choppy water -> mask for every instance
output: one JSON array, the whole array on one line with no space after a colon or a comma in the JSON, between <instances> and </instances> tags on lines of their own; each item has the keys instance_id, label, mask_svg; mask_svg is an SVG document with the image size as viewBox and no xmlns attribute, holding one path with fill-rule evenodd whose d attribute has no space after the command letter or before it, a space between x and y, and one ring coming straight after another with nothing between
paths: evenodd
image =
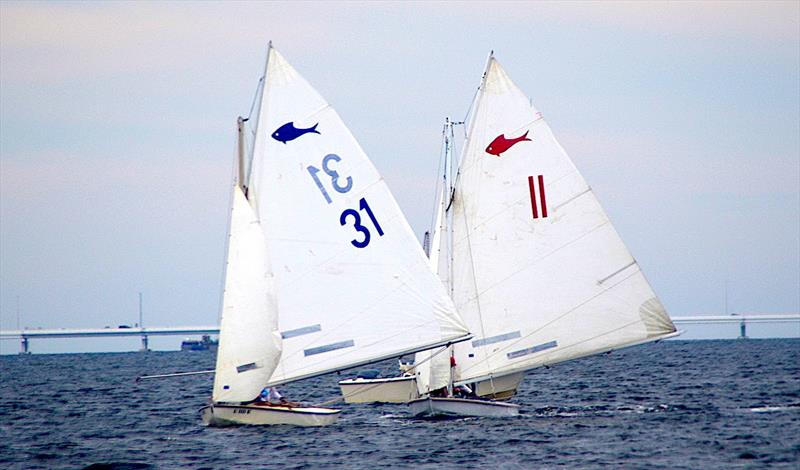
<instances>
[{"instance_id":1,"label":"choppy water","mask_svg":"<svg viewBox=\"0 0 800 470\"><path fill-rule=\"evenodd\" d=\"M213 368L214 353L148 353L0 356L0 468L151 468L378 468L591 468L605 466L632 468L798 468L800 460L800 340L747 340L743 341L669 341L585 359L528 373L515 402L523 406L519 418L422 421L408 419L403 405L346 405L338 424L326 428L263 427L208 428L201 425L197 410L205 404L211 389L211 377L189 377L134 383L139 374ZM337 395L336 376L328 376L282 388L292 398L316 404ZM389 361L384 368L390 374L396 365Z\"/></svg>"}]
</instances>

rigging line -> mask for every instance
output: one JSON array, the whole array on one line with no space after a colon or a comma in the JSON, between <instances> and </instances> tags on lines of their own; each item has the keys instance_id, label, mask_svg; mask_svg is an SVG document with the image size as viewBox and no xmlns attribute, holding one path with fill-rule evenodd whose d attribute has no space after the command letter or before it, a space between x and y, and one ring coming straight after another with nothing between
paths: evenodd
<instances>
[{"instance_id":1,"label":"rigging line","mask_svg":"<svg viewBox=\"0 0 800 470\"><path fill-rule=\"evenodd\" d=\"M259 82L256 88L255 94L253 98L249 112L247 117L246 120L249 120L252 116L252 114L259 96L260 96L259 89L264 86L263 85L265 81L265 75L264 75L259 78Z\"/></svg>"},{"instance_id":2,"label":"rigging line","mask_svg":"<svg viewBox=\"0 0 800 470\"><path fill-rule=\"evenodd\" d=\"M478 284L475 269L475 263L472 251L470 235L470 229L466 213L466 207L461 211L464 220L465 232L465 237L467 241L467 250L469 254L472 278L475 291L475 301L482 337L486 337L485 323L482 317ZM488 352L484 349L484 360L488 362Z\"/></svg>"},{"instance_id":3,"label":"rigging line","mask_svg":"<svg viewBox=\"0 0 800 470\"><path fill-rule=\"evenodd\" d=\"M370 348L374 346L396 338L405 336L410 332L407 330L397 331L397 332L391 336L380 338L365 344L359 344L359 347L363 349ZM335 355L322 359L315 363L317 365L322 363L326 363L330 364L331 362L352 354L352 351L342 350ZM333 367L327 365L326 367L331 368L331 371L339 371L354 368L351 366L338 366L334 364ZM431 328L437 325L435 321L431 321L420 325L419 328L425 330L429 324ZM389 357L399 357L410 353L401 351L397 354L390 354ZM309 370L310 366L304 366L299 370L304 371ZM370 364L378 361L369 361L364 364ZM295 353L299 353L302 349L302 348L295 352ZM470 334L467 339L471 338ZM448 341L454 341L452 339Z\"/></svg>"},{"instance_id":4,"label":"rigging line","mask_svg":"<svg viewBox=\"0 0 800 470\"><path fill-rule=\"evenodd\" d=\"M434 197L432 198L434 202L430 223L430 232L432 237L434 231L438 228L434 226L437 212L440 205L439 199L441 196L440 186L442 179L438 177L446 172L446 167L447 163L445 149L444 150L445 134L447 126L445 123L442 133L442 146L440 150L440 156L437 168L437 176L434 191Z\"/></svg>"},{"instance_id":5,"label":"rigging line","mask_svg":"<svg viewBox=\"0 0 800 470\"><path fill-rule=\"evenodd\" d=\"M234 153L236 155L231 166L230 189L228 204L228 215L227 219L225 245L223 255L220 284L222 288L219 290L218 307L218 319L221 323L224 305L224 296L226 284L227 268L229 263L228 258L228 252L230 243L234 198L237 185L241 185L241 181L237 183L238 169L238 131L237 133L237 142Z\"/></svg>"},{"instance_id":6,"label":"rigging line","mask_svg":"<svg viewBox=\"0 0 800 470\"><path fill-rule=\"evenodd\" d=\"M480 98L478 95L484 87L491 63L493 59L493 51L491 51L487 60L479 85L476 89L469 107L462 122L467 123L469 120L469 126L465 125L464 134L465 139L467 139L473 124L469 118L474 107L477 108L476 104Z\"/></svg>"},{"instance_id":7,"label":"rigging line","mask_svg":"<svg viewBox=\"0 0 800 470\"><path fill-rule=\"evenodd\" d=\"M216 370L205 370L201 371L182 372L152 375L144 375L136 377L135 381L138 382L146 379L165 378L180 377L185 376L202 375L215 374Z\"/></svg>"},{"instance_id":8,"label":"rigging line","mask_svg":"<svg viewBox=\"0 0 800 470\"><path fill-rule=\"evenodd\" d=\"M447 181L450 185L448 189L448 197L452 200L448 202L452 202L453 192L453 183L452 185L453 177L453 169L455 166L455 156L458 155L454 133L454 129L453 126L458 125L462 125L465 123L463 121L459 122L451 122L450 129L450 170L447 175Z\"/></svg>"},{"instance_id":9,"label":"rigging line","mask_svg":"<svg viewBox=\"0 0 800 470\"><path fill-rule=\"evenodd\" d=\"M428 357L418 363L413 364L407 371L414 371L420 365L431 360L436 356L449 349L449 345L442 346L438 351L433 353ZM364 386L358 390L347 395L347 397L354 397L372 390L384 384L386 382L382 382L367 386ZM317 404L313 405L318 407L325 406L341 401L345 398L342 393L342 396ZM405 377L405 374L397 377ZM415 374L411 374L412 377ZM416 384L416 377L415 382Z\"/></svg>"},{"instance_id":10,"label":"rigging line","mask_svg":"<svg viewBox=\"0 0 800 470\"><path fill-rule=\"evenodd\" d=\"M530 200L527 192L517 199L512 201L511 204L507 205L496 212L485 217L483 221L473 227L475 230L488 224L498 217L510 211L513 211L519 203L526 203ZM564 206L568 203L587 193L591 192L591 188L587 186L585 190L552 207L551 212L554 212ZM576 172L571 172L550 179L545 188L553 188L559 182L568 177L576 175ZM554 204L553 199L548 199L549 205Z\"/></svg>"},{"instance_id":11,"label":"rigging line","mask_svg":"<svg viewBox=\"0 0 800 470\"><path fill-rule=\"evenodd\" d=\"M406 283L402 283L383 297L377 299L373 302L336 325L330 325L326 327L326 331L320 335L316 335L304 342L294 353L283 355L288 358L297 356L308 347L321 343L323 339L335 336L348 326L352 324L355 319L362 317L366 313L370 311L374 311L376 306L381 305L386 299L400 291L405 290L408 296L414 299L421 305L425 305L422 296L415 294ZM435 318L416 326L414 326L409 329L399 330L392 336L377 338L374 342L366 344L360 344L361 347L370 347L380 343L406 334L415 329L421 328L424 330L429 324L432 328L440 322ZM326 359L328 361L337 359L351 353L343 350L338 355L332 355Z\"/></svg>"},{"instance_id":12,"label":"rigging line","mask_svg":"<svg viewBox=\"0 0 800 470\"><path fill-rule=\"evenodd\" d=\"M597 349L591 352L587 352L577 356L552 362L542 361L542 363L532 368L554 365L571 360L596 354L604 352L609 352L635 345L661 340L664 338L660 335L656 337L649 337L643 340L630 341L607 349L603 348ZM560 346L556 349L543 354L537 357L542 358L588 342L617 332L629 327L637 324L640 320L634 320L634 321L598 335L584 339L575 343L564 346ZM493 375L500 376L521 371L517 368L509 367L497 371L493 371ZM511 363L512 366L516 364L524 364L524 362Z\"/></svg>"},{"instance_id":13,"label":"rigging line","mask_svg":"<svg viewBox=\"0 0 800 470\"><path fill-rule=\"evenodd\" d=\"M383 301L399 292L405 291L407 295L414 293L407 283L401 281L394 289L367 305L362 309L345 318L341 319L338 324L327 328L323 335L307 339L293 354L286 354L282 357L296 357L308 347L320 343L321 339L328 338L335 335L343 329L352 324L354 320L371 311L375 311L376 307L383 304ZM363 347L371 346L404 335L413 330L429 324L436 325L440 322L435 318L423 323L419 326L412 327L406 330L399 330L393 335L376 339L376 341L365 345L360 345ZM325 360L336 359L350 353L349 351L343 351L335 356L332 355ZM422 297L417 295L415 299L419 304L426 305L421 301Z\"/></svg>"},{"instance_id":14,"label":"rigging line","mask_svg":"<svg viewBox=\"0 0 800 470\"><path fill-rule=\"evenodd\" d=\"M527 335L521 337L515 341L504 346L502 346L495 350L493 354L499 353L503 353L512 347L546 328L555 322L561 319L599 297L605 294L609 291L630 278L635 275L638 271L637 271L627 276L616 283L607 287L600 292L592 296L560 315L527 334ZM480 362L488 362L488 359L474 363L476 367Z\"/></svg>"},{"instance_id":15,"label":"rigging line","mask_svg":"<svg viewBox=\"0 0 800 470\"><path fill-rule=\"evenodd\" d=\"M389 352L377 358L366 359L360 362L335 365L326 369L320 369L314 372L307 373L300 373L292 377L284 377L281 379L275 379L274 373L267 385L281 385L334 372L338 372L394 358L398 358L406 355L439 347L443 345L448 346L457 343L470 340L474 337L470 333L462 336L415 346L411 348ZM309 370L304 368L298 370L302 372ZM377 341L368 345L370 346L379 342Z\"/></svg>"},{"instance_id":16,"label":"rigging line","mask_svg":"<svg viewBox=\"0 0 800 470\"><path fill-rule=\"evenodd\" d=\"M540 262L570 245L577 242L590 235L596 231L610 224L610 221L607 220L579 235L575 238L566 242L550 251L532 260L527 264L515 271L487 286L480 294L483 294L493 289L497 286L502 284L507 280L516 275L527 270L532 269Z\"/></svg>"},{"instance_id":17,"label":"rigging line","mask_svg":"<svg viewBox=\"0 0 800 470\"><path fill-rule=\"evenodd\" d=\"M477 95L481 90L483 86L484 80L486 74L485 71L483 76L482 76L480 85L476 88L469 106L467 111L464 117L460 123L466 123L470 119L470 115L475 105ZM464 129L464 138L467 139L467 127L465 124Z\"/></svg>"}]
</instances>

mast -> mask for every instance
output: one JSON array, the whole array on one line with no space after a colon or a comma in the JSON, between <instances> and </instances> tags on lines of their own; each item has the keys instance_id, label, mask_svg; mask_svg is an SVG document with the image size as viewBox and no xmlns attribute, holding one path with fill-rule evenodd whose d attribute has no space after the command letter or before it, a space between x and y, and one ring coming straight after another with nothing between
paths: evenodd
<instances>
[{"instance_id":1,"label":"mast","mask_svg":"<svg viewBox=\"0 0 800 470\"><path fill-rule=\"evenodd\" d=\"M246 174L244 174L240 184L246 184L247 189L252 186L253 159L255 158L255 150L260 143L261 138L259 136L258 130L261 126L262 116L264 112L263 106L267 83L267 76L270 60L273 50L272 40L268 42L267 53L264 66L264 70L260 79L260 85L250 111L250 116L244 121L248 121L252 119L253 113L255 113L255 123L251 123L254 129L253 150L250 155L246 156L249 161L246 170Z\"/></svg>"},{"instance_id":2,"label":"mast","mask_svg":"<svg viewBox=\"0 0 800 470\"><path fill-rule=\"evenodd\" d=\"M467 123L466 138L462 152L462 158L458 163L453 183L453 192L458 182L458 175L463 158L463 154L466 150L475 125L475 121L474 117L478 114L478 107L482 101L482 96L484 92L486 80L493 58L494 60L492 49L487 57L487 59L477 92L475 96L468 112L468 118L469 122ZM466 117L464 121L468 121Z\"/></svg>"},{"instance_id":3,"label":"mast","mask_svg":"<svg viewBox=\"0 0 800 470\"><path fill-rule=\"evenodd\" d=\"M237 119L237 153L238 161L237 181L240 187L242 187L246 196L247 194L247 189L245 177L245 149L244 120L240 115Z\"/></svg>"},{"instance_id":4,"label":"mast","mask_svg":"<svg viewBox=\"0 0 800 470\"><path fill-rule=\"evenodd\" d=\"M446 258L447 262L446 271L448 274L447 287L451 299L453 295L453 267L452 234L452 212L448 210L451 206L455 195L455 187L452 181L452 173L454 168L452 154L452 147L451 140L454 134L452 122L446 117L445 156L445 168L449 162L450 168L450 172L445 172L443 184L447 190L446 194L449 200L444 206L445 212L443 215L443 222L445 230L442 230L445 238L445 245L447 249Z\"/></svg>"}]
</instances>

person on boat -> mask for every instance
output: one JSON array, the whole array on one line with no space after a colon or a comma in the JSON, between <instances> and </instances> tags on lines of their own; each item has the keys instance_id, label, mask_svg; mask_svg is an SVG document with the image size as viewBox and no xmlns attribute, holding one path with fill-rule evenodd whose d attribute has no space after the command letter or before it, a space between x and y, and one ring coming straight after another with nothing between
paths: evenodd
<instances>
[{"instance_id":1,"label":"person on boat","mask_svg":"<svg viewBox=\"0 0 800 470\"><path fill-rule=\"evenodd\" d=\"M258 400L263 403L276 404L286 404L286 399L278 392L277 388L268 386L263 389L260 394Z\"/></svg>"},{"instance_id":2,"label":"person on boat","mask_svg":"<svg viewBox=\"0 0 800 470\"><path fill-rule=\"evenodd\" d=\"M466 384L462 384L454 388L453 393L454 397L463 398L471 398L475 397L475 395L470 387Z\"/></svg>"}]
</instances>

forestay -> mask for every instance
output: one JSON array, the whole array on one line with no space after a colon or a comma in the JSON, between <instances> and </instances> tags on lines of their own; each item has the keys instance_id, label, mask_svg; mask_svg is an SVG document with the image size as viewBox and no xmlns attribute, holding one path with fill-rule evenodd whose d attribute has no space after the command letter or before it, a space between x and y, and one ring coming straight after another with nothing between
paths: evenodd
<instances>
[{"instance_id":1,"label":"forestay","mask_svg":"<svg viewBox=\"0 0 800 470\"><path fill-rule=\"evenodd\" d=\"M281 353L274 288L263 232L256 216L237 183L234 188L222 313L216 370L212 398L214 402L246 402L256 398L276 367Z\"/></svg>"},{"instance_id":2,"label":"forestay","mask_svg":"<svg viewBox=\"0 0 800 470\"><path fill-rule=\"evenodd\" d=\"M610 222L587 183L552 134L548 125L519 88L512 82L494 58L490 57L473 109L451 209L453 229L453 296L458 310L476 337L455 347L460 382L517 372L664 337L676 331L663 307Z\"/></svg>"},{"instance_id":3,"label":"forestay","mask_svg":"<svg viewBox=\"0 0 800 470\"><path fill-rule=\"evenodd\" d=\"M425 395L432 391L446 387L451 379L450 374L450 360L451 348L444 350L440 349L417 352L414 359L417 389L420 395ZM442 188L437 207L434 225L431 237L429 261L432 270L437 273L446 289L449 289L449 284L446 280L447 264L445 260L449 255L447 247L447 231L445 215L446 206L448 199L448 188L446 182L442 182Z\"/></svg>"},{"instance_id":4,"label":"forestay","mask_svg":"<svg viewBox=\"0 0 800 470\"><path fill-rule=\"evenodd\" d=\"M469 334L446 292L427 264L424 253L383 180L333 108L273 48L269 50L248 188L249 199L254 202L266 237L279 296L280 324L284 351L270 384L283 383L444 344Z\"/></svg>"}]
</instances>

